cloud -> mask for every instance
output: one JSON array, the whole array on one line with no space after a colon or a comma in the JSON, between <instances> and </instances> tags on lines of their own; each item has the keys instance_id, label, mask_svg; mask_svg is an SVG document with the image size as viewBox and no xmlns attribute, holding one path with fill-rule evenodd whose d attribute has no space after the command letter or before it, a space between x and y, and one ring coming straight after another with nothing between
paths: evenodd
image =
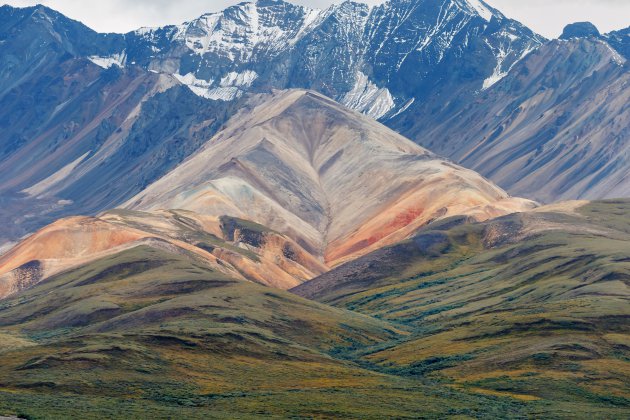
<instances>
[{"instance_id":1,"label":"cloud","mask_svg":"<svg viewBox=\"0 0 630 420\"><path fill-rule=\"evenodd\" d=\"M96 1L74 0L9 0L8 3L15 6L26 6L42 3L63 13L101 32L126 32L144 26L159 26L184 22L207 12L218 11L241 0L179 0L175 2L171 0L116 0ZM630 0L485 0L508 16L522 22L536 31L548 37L555 37L559 35L566 24L577 21L592 21L604 32L630 26ZM331 0L294 0L294 3L323 8L334 2ZM371 4L381 3L383 0L367 0Z\"/></svg>"}]
</instances>

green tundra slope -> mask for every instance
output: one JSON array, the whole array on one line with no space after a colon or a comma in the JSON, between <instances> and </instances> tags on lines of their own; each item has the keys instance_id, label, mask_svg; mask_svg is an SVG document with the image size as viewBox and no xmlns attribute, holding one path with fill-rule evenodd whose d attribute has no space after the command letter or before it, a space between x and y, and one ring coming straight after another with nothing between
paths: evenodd
<instances>
[{"instance_id":1,"label":"green tundra slope","mask_svg":"<svg viewBox=\"0 0 630 420\"><path fill-rule=\"evenodd\" d=\"M569 204L480 223L468 223L463 219L445 220L422 231L415 238L347 264L293 290L322 303L231 276L191 250L177 246L177 242L148 241L54 275L0 303L0 414L31 418L445 418L626 418L628 410L630 343L627 320L629 315L627 284L630 274L630 201L587 204Z\"/></svg>"},{"instance_id":2,"label":"green tundra slope","mask_svg":"<svg viewBox=\"0 0 630 420\"><path fill-rule=\"evenodd\" d=\"M546 402L557 409L556 415L610 417L620 416L630 408L630 200L589 203L569 203L547 207L533 212L511 215L480 224L468 224L462 219L453 219L425 229L412 239L369 255L332 271L293 290L297 294L399 324L415 332L397 342L365 348L359 347L347 356L383 371L409 377L430 377L452 383L457 388L492 395L509 396L518 400Z\"/></svg>"},{"instance_id":3,"label":"green tundra slope","mask_svg":"<svg viewBox=\"0 0 630 420\"><path fill-rule=\"evenodd\" d=\"M155 244L138 246L49 278L33 288L0 303L0 415L18 415L24 418L159 418L352 417L356 418L413 417L419 413L434 416L456 413L490 416L500 413L523 413L526 408L511 400L470 394L443 386L371 370L339 356L357 346L381 345L409 334L406 329L381 320L299 298L290 293L231 278L208 267L207 263L189 252Z\"/></svg>"}]
</instances>

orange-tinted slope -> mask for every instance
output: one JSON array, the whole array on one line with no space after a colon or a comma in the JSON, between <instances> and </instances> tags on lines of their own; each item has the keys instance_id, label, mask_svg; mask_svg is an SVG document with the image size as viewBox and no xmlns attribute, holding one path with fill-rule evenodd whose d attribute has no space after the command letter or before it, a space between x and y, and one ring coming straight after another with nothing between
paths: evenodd
<instances>
[{"instance_id":1,"label":"orange-tinted slope","mask_svg":"<svg viewBox=\"0 0 630 420\"><path fill-rule=\"evenodd\" d=\"M256 225L224 218L220 219L198 216L192 213L166 212L148 213L115 211L103 215L99 218L77 217L62 219L42 229L19 244L0 258L0 299L14 294L59 273L121 251L141 245L167 249L203 261L212 268L235 278L244 279L279 288L288 289L327 271L326 267L291 239ZM229 222L231 226L228 232L226 226Z\"/></svg>"},{"instance_id":2,"label":"orange-tinted slope","mask_svg":"<svg viewBox=\"0 0 630 420\"><path fill-rule=\"evenodd\" d=\"M185 209L208 215L228 215L251 220L288 235L332 266L405 238L418 228L437 218L465 214L483 220L508 213L533 208L533 202L509 197L505 192L476 173L445 161L369 118L349 110L317 93L296 90L275 93L271 98L249 108L233 118L226 128L212 139L194 156L123 206L130 209L149 210L174 208Z\"/></svg>"}]
</instances>

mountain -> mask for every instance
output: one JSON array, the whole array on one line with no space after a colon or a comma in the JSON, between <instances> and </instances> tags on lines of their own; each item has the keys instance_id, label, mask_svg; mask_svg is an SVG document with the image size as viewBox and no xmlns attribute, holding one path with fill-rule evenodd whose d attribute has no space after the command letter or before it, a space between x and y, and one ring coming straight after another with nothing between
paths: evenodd
<instances>
[{"instance_id":1,"label":"mountain","mask_svg":"<svg viewBox=\"0 0 630 420\"><path fill-rule=\"evenodd\" d=\"M25 8L15 8L4 4L0 9L0 56L2 60L0 64L0 97L31 78L52 71L59 65L71 57L85 57L91 55L104 54L110 50L119 48L124 38L120 35L99 34L79 22L74 21L55 11L41 5Z\"/></svg>"},{"instance_id":2,"label":"mountain","mask_svg":"<svg viewBox=\"0 0 630 420\"><path fill-rule=\"evenodd\" d=\"M598 407L628 407L628 357L630 281L630 202L626 200L599 202L567 202L539 208L531 212L510 215L480 223L471 223L465 218L452 218L428 226L412 239L377 251L333 270L292 290L298 295L396 323L416 331L405 339L387 346L357 347L351 357L381 367L384 371L414 377L429 377L452 381L459 389L476 389L488 394L508 396L525 401L547 400L559 405L570 401L573 410L591 412Z\"/></svg>"},{"instance_id":3,"label":"mountain","mask_svg":"<svg viewBox=\"0 0 630 420\"><path fill-rule=\"evenodd\" d=\"M22 85L1 98L0 124L6 141L0 143L0 193L4 204L0 213L15 220L14 224L1 227L0 239L16 239L60 217L72 214L94 214L105 209L114 207L135 194L178 164L193 152L226 121L235 108L220 103L199 98L171 77L135 70L102 69L85 60L72 60L59 67L56 73L49 73ZM48 92L43 98L41 92Z\"/></svg>"},{"instance_id":4,"label":"mountain","mask_svg":"<svg viewBox=\"0 0 630 420\"><path fill-rule=\"evenodd\" d=\"M16 222L0 228L0 242L16 239L60 217L77 213L92 214L114 207L135 194L181 162L217 131L238 106L199 98L171 76L146 72L138 68L123 69L113 68L105 70L82 58L70 58L49 71L31 77L0 97L0 127L3 135L0 144L0 195L3 206L0 214Z\"/></svg>"},{"instance_id":5,"label":"mountain","mask_svg":"<svg viewBox=\"0 0 630 420\"><path fill-rule=\"evenodd\" d=\"M626 200L560 202L545 206L509 194L515 191L544 202L564 198L597 198L628 194L628 30L603 35L589 23L570 24L561 39L548 41L479 0L395 0L373 7L347 1L320 11L275 0L242 3L180 25L142 29L125 34L100 34L42 5L23 9L0 6L0 218L0 387L0 415L12 418L421 418L626 418L629 406L630 201Z\"/></svg>"},{"instance_id":6,"label":"mountain","mask_svg":"<svg viewBox=\"0 0 630 420\"><path fill-rule=\"evenodd\" d=\"M565 44L546 40L482 2L467 0L399 0L372 8L348 1L320 11L273 0L264 0L239 4L180 25L143 29L122 35L100 34L44 6L19 9L4 5L0 11L0 57L4 66L0 73L0 169L0 214L15 221L0 228L0 249L60 217L80 213L92 215L125 202L188 158L240 108L250 95L275 89L311 88L382 122L424 147L482 173L512 194L547 202L559 199L615 197L626 195L624 164L627 139L624 129L627 67L610 62L624 63L627 43L624 31L588 38L571 37ZM525 127L513 136L511 115L520 106L533 109ZM537 78L524 76L529 64L544 66L548 70ZM574 76L572 67L554 57L571 57L583 64ZM545 101L536 99L540 89L546 89ZM578 158L580 169L568 170ZM594 128L601 120L606 129ZM530 100L540 105L529 108ZM612 164L603 162L614 155ZM578 116L589 115L587 122Z\"/></svg>"},{"instance_id":7,"label":"mountain","mask_svg":"<svg viewBox=\"0 0 630 420\"><path fill-rule=\"evenodd\" d=\"M630 195L630 131L628 131L630 91L629 86L630 75L626 59L611 47L604 38L588 36L552 41L542 46L515 65L508 75L490 89L479 94L474 101L464 106L443 124L439 123L428 130L423 124L417 125L412 114L400 117L389 125L426 147L463 165L476 170L513 194L549 203L561 199L590 199L624 197Z\"/></svg>"},{"instance_id":8,"label":"mountain","mask_svg":"<svg viewBox=\"0 0 630 420\"><path fill-rule=\"evenodd\" d=\"M623 55L626 59L630 59L630 27L617 31L610 32L609 34L604 35L604 37L609 44L618 52Z\"/></svg>"},{"instance_id":9,"label":"mountain","mask_svg":"<svg viewBox=\"0 0 630 420\"><path fill-rule=\"evenodd\" d=\"M107 212L96 218L76 217L59 220L24 240L0 257L0 298L19 293L61 272L148 241L163 246L181 248L205 261L215 269L235 277L284 289L288 289L327 271L330 267L403 239L430 221L461 214L480 220L534 207L536 203L512 197L474 172L457 166L434 155L369 118L314 92L294 90L254 98L213 137L207 141L183 163L133 197L118 210ZM74 176L76 169L71 167L65 174L67 179Z\"/></svg>"},{"instance_id":10,"label":"mountain","mask_svg":"<svg viewBox=\"0 0 630 420\"><path fill-rule=\"evenodd\" d=\"M601 35L598 29L593 23L589 22L578 22L567 25L564 29L559 39L566 40L573 38L585 38L592 37L597 38L601 36Z\"/></svg>"},{"instance_id":11,"label":"mountain","mask_svg":"<svg viewBox=\"0 0 630 420\"><path fill-rule=\"evenodd\" d=\"M327 267L289 238L255 223L226 216L210 217L184 211L164 211L149 213L112 210L96 218L88 217L72 217L59 220L35 233L0 257L0 299L17 294L51 278L56 275L99 259L140 246L149 247L192 256L217 271L232 277L282 289L288 289L327 271ZM126 267L121 267L120 275L131 275ZM143 270L151 267L138 266Z\"/></svg>"},{"instance_id":12,"label":"mountain","mask_svg":"<svg viewBox=\"0 0 630 420\"><path fill-rule=\"evenodd\" d=\"M597 199L627 196L626 151L628 140L625 130L627 96L624 31L603 35L588 22L569 25L561 38L568 43L549 42L481 2L416 0L390 2L371 8L351 1L319 11L272 1L244 3L176 27L141 30L126 36L144 38L155 52L145 66L158 71L174 72L199 95L230 100L251 91L295 87L312 89L379 120L423 146L484 174L512 194L547 202L565 199ZM520 105L525 111L535 107L530 117L515 119L524 128L512 127ZM537 77L522 75L534 66L546 69ZM135 61L147 56L144 52L133 56ZM608 74L593 73L609 66ZM469 129L470 121L476 121L474 131Z\"/></svg>"},{"instance_id":13,"label":"mountain","mask_svg":"<svg viewBox=\"0 0 630 420\"><path fill-rule=\"evenodd\" d=\"M136 66L103 68L88 57L103 55L124 41L123 35L100 34L44 6L19 9L2 5L0 12L0 201L0 216L13 222L0 226L0 248L61 217L79 213L92 215L123 202L181 162L209 136L215 133L239 105L201 99L171 75L151 73Z\"/></svg>"},{"instance_id":14,"label":"mountain","mask_svg":"<svg viewBox=\"0 0 630 420\"><path fill-rule=\"evenodd\" d=\"M531 208L534 204L525 200L512 198L477 174L437 157L364 115L354 112L317 93L299 90L280 92L236 115L226 127L185 162L127 202L122 208L145 211L166 208L183 209L210 215L227 215L253 221L288 235L331 266L406 237L429 221L457 214L471 215L481 220L510 212Z\"/></svg>"}]
</instances>

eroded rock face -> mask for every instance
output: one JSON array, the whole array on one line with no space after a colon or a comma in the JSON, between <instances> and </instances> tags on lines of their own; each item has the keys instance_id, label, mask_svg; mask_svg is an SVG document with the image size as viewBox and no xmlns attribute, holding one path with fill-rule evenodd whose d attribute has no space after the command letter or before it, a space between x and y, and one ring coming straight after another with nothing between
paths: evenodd
<instances>
[{"instance_id":1,"label":"eroded rock face","mask_svg":"<svg viewBox=\"0 0 630 420\"><path fill-rule=\"evenodd\" d=\"M60 220L42 229L16 246L0 258L0 299L11 296L59 274L121 252L127 252L139 247L146 247L181 255L194 261L201 262L217 272L236 279L246 280L285 290L326 272L329 268L290 238L249 221L231 219L230 230L226 229L226 218L199 215L191 212L173 211L162 211L147 213L116 210L102 215L98 218L86 217L73 217ZM161 263L149 262L134 265L110 267L106 273L94 273L92 277L86 279L79 285L88 285L104 276L128 277L159 268Z\"/></svg>"},{"instance_id":2,"label":"eroded rock face","mask_svg":"<svg viewBox=\"0 0 630 420\"><path fill-rule=\"evenodd\" d=\"M427 223L457 215L483 220L535 207L533 202L512 197L479 175L438 157L373 120L314 92L291 90L254 98L224 129L204 144L184 163L128 201L122 209L108 212L98 217L73 217L59 220L34 234L0 257L0 298L12 295L60 273L122 251L145 246L191 256L230 276L284 289L291 288L326 272L332 267L408 237ZM443 244L435 239L434 252L439 252Z\"/></svg>"},{"instance_id":3,"label":"eroded rock face","mask_svg":"<svg viewBox=\"0 0 630 420\"><path fill-rule=\"evenodd\" d=\"M232 114L230 104L246 93L292 88L312 88L376 119L397 112L415 97L429 98L449 59L472 76L470 87L478 88L492 72L486 63L495 61L496 50L510 43L510 51L498 67L506 68L526 49L539 44L542 38L490 8L477 9L464 0L393 2L370 9L366 5L348 2L319 11L280 1L259 1L239 4L180 25L134 31L126 35L100 34L44 6L26 8L0 7L0 175L0 192L13 213L29 207L33 213L3 234L7 240L16 239L59 217L81 212L93 214L121 203L184 160ZM465 48L471 34L482 32L483 40L470 49ZM39 199L26 202L15 198L25 190ZM467 56L487 56L488 60L481 64ZM413 46L422 43L424 51L415 54ZM397 41L402 38L409 39L403 46Z\"/></svg>"},{"instance_id":4,"label":"eroded rock face","mask_svg":"<svg viewBox=\"0 0 630 420\"><path fill-rule=\"evenodd\" d=\"M14 270L14 275L16 283L15 288L18 290L23 290L31 287L41 281L44 276L43 264L39 260L34 260L26 263Z\"/></svg>"},{"instance_id":5,"label":"eroded rock face","mask_svg":"<svg viewBox=\"0 0 630 420\"><path fill-rule=\"evenodd\" d=\"M630 27L615 31L613 31L605 35L604 34L604 38L613 48L627 59L630 59Z\"/></svg>"},{"instance_id":6,"label":"eroded rock face","mask_svg":"<svg viewBox=\"0 0 630 420\"><path fill-rule=\"evenodd\" d=\"M391 1L372 8L351 1L319 11L279 1L246 2L180 25L134 31L126 35L100 34L44 6L20 9L4 6L0 10L0 215L15 221L0 228L0 243L12 242L60 217L79 213L92 215L126 201L189 157L232 116L245 96L274 89L305 88L317 90L353 109L380 120L417 143L450 158L459 160L459 139L466 138L472 144L497 130L492 111L473 116L485 129L471 140L469 127L454 134L450 127L472 118L468 109L483 100L485 94L504 82L524 60L546 40L482 2L463 0ZM464 161L517 195L523 190L474 162ZM624 56L627 37L622 30L602 37ZM573 190L548 193L555 198L575 198L582 183ZM599 187L586 198L602 198ZM500 97L504 110L512 97ZM565 119L569 124L578 113L567 113ZM518 175L532 185L528 173ZM625 142L624 133L615 133Z\"/></svg>"}]
</instances>

